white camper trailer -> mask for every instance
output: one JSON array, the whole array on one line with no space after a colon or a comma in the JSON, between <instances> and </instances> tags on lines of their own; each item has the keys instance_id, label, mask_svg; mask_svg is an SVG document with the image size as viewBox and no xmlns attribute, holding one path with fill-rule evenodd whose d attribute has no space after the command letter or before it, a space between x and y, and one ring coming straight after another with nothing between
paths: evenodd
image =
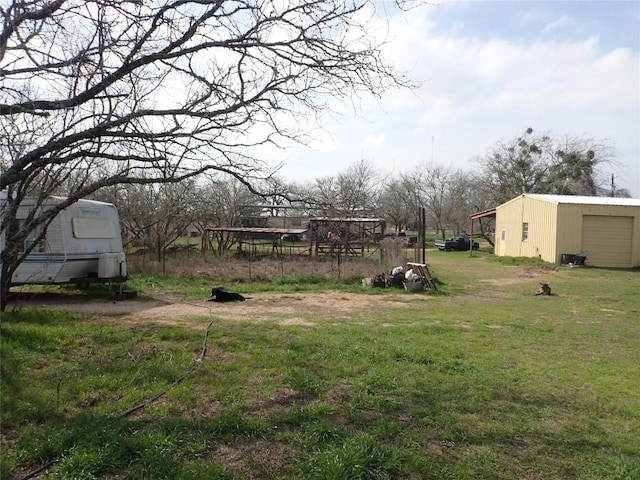
<instances>
[{"instance_id":1,"label":"white camper trailer","mask_svg":"<svg viewBox=\"0 0 640 480\"><path fill-rule=\"evenodd\" d=\"M39 243L18 267L12 278L12 285L29 284L44 284L124 282L127 278L126 261L123 247L118 212L114 205L103 202L81 199L58 213L48 227L44 240ZM17 215L18 220L26 218L29 211L35 207L35 200L26 200L20 205ZM50 196L40 208L44 209L65 199ZM3 234L0 240L3 249L5 240Z\"/></svg>"}]
</instances>

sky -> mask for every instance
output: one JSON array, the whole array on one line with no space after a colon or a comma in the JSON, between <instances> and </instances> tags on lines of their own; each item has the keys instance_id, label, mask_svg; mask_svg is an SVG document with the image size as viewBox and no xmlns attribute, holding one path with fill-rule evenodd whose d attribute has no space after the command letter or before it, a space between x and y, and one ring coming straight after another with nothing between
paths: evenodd
<instances>
[{"instance_id":1,"label":"sky","mask_svg":"<svg viewBox=\"0 0 640 480\"><path fill-rule=\"evenodd\" d=\"M322 119L323 126L309 146L294 145L279 154L279 160L285 162L279 174L287 180L304 183L320 177L337 175L362 158L370 162L386 177L413 170L416 166L442 165L467 171L479 170L478 158L487 154L498 142L515 138L528 128L557 137L590 137L614 149L616 164L607 167L603 173L615 175L616 187L628 189L634 197L640 197L640 1L433 1L400 13L389 0L377 2L378 11L387 10L389 44L386 53L397 68L421 85L415 90L398 89L387 91L380 99L362 98L355 111L351 102L336 103L333 107L335 114Z\"/></svg>"}]
</instances>

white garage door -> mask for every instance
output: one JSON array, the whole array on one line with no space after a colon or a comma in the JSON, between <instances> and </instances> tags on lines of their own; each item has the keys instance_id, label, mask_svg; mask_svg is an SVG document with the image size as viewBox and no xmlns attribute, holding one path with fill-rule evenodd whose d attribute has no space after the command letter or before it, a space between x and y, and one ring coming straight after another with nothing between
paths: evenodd
<instances>
[{"instance_id":1,"label":"white garage door","mask_svg":"<svg viewBox=\"0 0 640 480\"><path fill-rule=\"evenodd\" d=\"M631 267L633 227L633 217L625 217L586 215L583 217L582 240L582 251L587 254L587 264L592 266L626 268Z\"/></svg>"}]
</instances>

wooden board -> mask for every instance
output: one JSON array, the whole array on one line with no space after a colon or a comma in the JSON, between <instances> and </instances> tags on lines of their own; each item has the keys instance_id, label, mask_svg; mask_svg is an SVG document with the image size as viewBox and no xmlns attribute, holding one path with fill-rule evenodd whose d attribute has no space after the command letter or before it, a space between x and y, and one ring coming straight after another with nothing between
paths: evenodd
<instances>
[{"instance_id":1,"label":"wooden board","mask_svg":"<svg viewBox=\"0 0 640 480\"><path fill-rule=\"evenodd\" d=\"M425 288L428 289L437 290L437 287L426 264L419 263L407 262L407 266L413 269L415 273L419 276Z\"/></svg>"}]
</instances>

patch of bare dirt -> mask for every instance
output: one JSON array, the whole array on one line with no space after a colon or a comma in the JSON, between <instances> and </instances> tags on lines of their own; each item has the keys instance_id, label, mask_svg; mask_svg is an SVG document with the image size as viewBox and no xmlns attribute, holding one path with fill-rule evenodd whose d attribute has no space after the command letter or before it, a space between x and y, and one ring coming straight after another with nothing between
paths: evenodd
<instances>
[{"instance_id":1,"label":"patch of bare dirt","mask_svg":"<svg viewBox=\"0 0 640 480\"><path fill-rule=\"evenodd\" d=\"M540 267L526 267L518 270L517 274L515 276L511 275L505 275L504 277L494 278L480 279L479 282L496 286L500 286L515 285L529 282L531 279L535 279L544 276L548 276L553 274L555 270L550 268Z\"/></svg>"},{"instance_id":2,"label":"patch of bare dirt","mask_svg":"<svg viewBox=\"0 0 640 480\"><path fill-rule=\"evenodd\" d=\"M294 463L297 452L292 444L263 439L258 440L247 440L218 445L211 453L212 458L232 470L241 477L249 480L263 478L254 473L256 463L268 471L287 472Z\"/></svg>"},{"instance_id":3,"label":"patch of bare dirt","mask_svg":"<svg viewBox=\"0 0 640 480\"><path fill-rule=\"evenodd\" d=\"M412 297L400 293L381 296L364 294L330 291L321 293L296 293L292 294L272 293L263 293L251 294L251 298L246 301L224 303L210 302L206 299L198 301L186 301L178 298L150 299L130 299L121 301L91 298L83 295L58 294L52 293L23 296L12 301L8 308L32 307L53 310L69 311L90 315L101 315L104 321L112 321L120 323L137 323L150 322L200 327L191 320L198 316L255 322L278 319L282 324L313 327L316 323L311 318L320 321L343 318L366 317L365 313L381 309L401 308L406 305L407 300L429 301L429 297L416 295Z\"/></svg>"},{"instance_id":4,"label":"patch of bare dirt","mask_svg":"<svg viewBox=\"0 0 640 480\"><path fill-rule=\"evenodd\" d=\"M295 404L308 404L313 402L314 398L312 395L302 392L297 391L287 387L281 387L272 392L270 398L255 403L252 409L260 418L265 419L271 418L275 413L285 408Z\"/></svg>"}]
</instances>

